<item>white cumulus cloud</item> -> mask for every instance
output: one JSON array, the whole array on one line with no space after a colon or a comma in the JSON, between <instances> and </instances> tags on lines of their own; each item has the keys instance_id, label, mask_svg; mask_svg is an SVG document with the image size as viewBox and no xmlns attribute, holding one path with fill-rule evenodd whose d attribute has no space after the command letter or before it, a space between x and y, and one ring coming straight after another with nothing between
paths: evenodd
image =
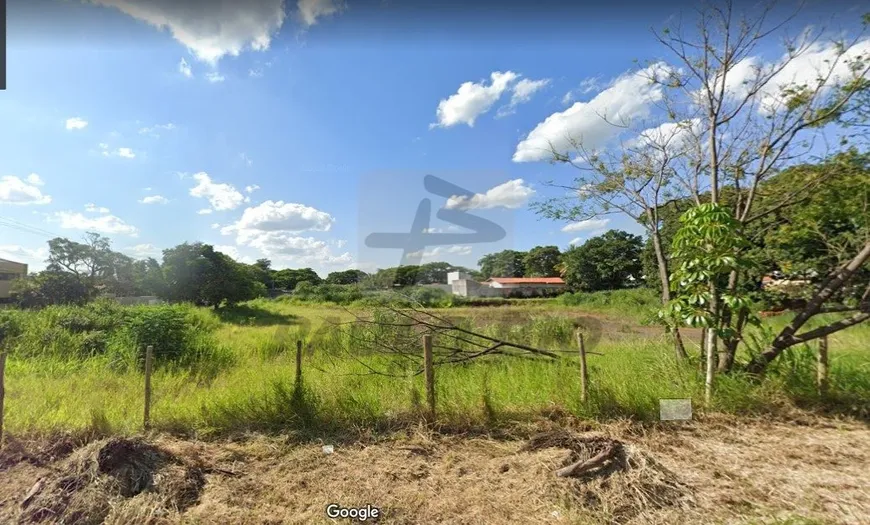
<instances>
[{"instance_id":1,"label":"white cumulus cloud","mask_svg":"<svg viewBox=\"0 0 870 525\"><path fill-rule=\"evenodd\" d=\"M255 262L254 258L242 254L237 247L230 245L214 245L213 247L215 251L222 253L229 256L236 261L241 262L247 264L251 264Z\"/></svg>"},{"instance_id":2,"label":"white cumulus cloud","mask_svg":"<svg viewBox=\"0 0 870 525\"><path fill-rule=\"evenodd\" d=\"M168 199L160 195L150 195L152 196L147 196L140 200L139 202L143 204L165 204L169 202Z\"/></svg>"},{"instance_id":3,"label":"white cumulus cloud","mask_svg":"<svg viewBox=\"0 0 870 525\"><path fill-rule=\"evenodd\" d=\"M168 30L175 39L184 45L200 60L214 64L224 56L237 56L246 49L261 51L268 49L274 35L281 27L285 19L284 0L250 0L243 2L234 0L89 0L95 4L112 7L161 30Z\"/></svg>"},{"instance_id":4,"label":"white cumulus cloud","mask_svg":"<svg viewBox=\"0 0 870 525\"><path fill-rule=\"evenodd\" d=\"M180 60L178 67L179 72L184 76L191 79L193 75L191 66L186 60L183 56Z\"/></svg>"},{"instance_id":5,"label":"white cumulus cloud","mask_svg":"<svg viewBox=\"0 0 870 525\"><path fill-rule=\"evenodd\" d=\"M27 264L29 272L37 271L45 266L44 262L48 257L49 253L47 247L31 248L19 245L4 244L0 244L0 258Z\"/></svg>"},{"instance_id":6,"label":"white cumulus cloud","mask_svg":"<svg viewBox=\"0 0 870 525\"><path fill-rule=\"evenodd\" d=\"M159 137L161 131L171 131L176 129L176 125L171 122L164 124L155 124L157 125L143 127L139 129L139 133L145 135L149 135L155 137Z\"/></svg>"},{"instance_id":7,"label":"white cumulus cloud","mask_svg":"<svg viewBox=\"0 0 870 525\"><path fill-rule=\"evenodd\" d=\"M487 86L484 81L478 82L465 82L459 87L457 92L446 99L440 101L436 111L437 122L430 125L430 129L436 127L449 127L459 124L466 124L470 127L474 126L475 121L481 114L488 112L519 75L511 71L503 72L496 71L490 74L491 82Z\"/></svg>"},{"instance_id":8,"label":"white cumulus cloud","mask_svg":"<svg viewBox=\"0 0 870 525\"><path fill-rule=\"evenodd\" d=\"M586 219L588 220L579 221L565 225L561 230L563 232L578 232L599 230L605 228L609 223L611 219Z\"/></svg>"},{"instance_id":9,"label":"white cumulus cloud","mask_svg":"<svg viewBox=\"0 0 870 525\"><path fill-rule=\"evenodd\" d=\"M789 60L786 55L774 62L766 62L758 56L750 56L737 63L727 74L725 81L725 90L731 97L739 99L746 96L760 74L766 77L777 68L781 68L755 96L759 102L759 112L767 114L774 113L785 109L788 97L784 95L783 88L806 85L811 91L818 89L823 92L852 79L854 75L849 66L870 56L870 38L863 38L844 51L844 55L838 58L837 44L832 41L820 41L812 43L795 58ZM713 80L713 86L718 87L722 85L721 77Z\"/></svg>"},{"instance_id":10,"label":"white cumulus cloud","mask_svg":"<svg viewBox=\"0 0 870 525\"><path fill-rule=\"evenodd\" d=\"M248 238L242 244L256 249L276 261L299 266L346 266L353 263L353 258L348 252L340 253L334 253L327 242L310 237L304 237L285 231L262 231L256 233Z\"/></svg>"},{"instance_id":11,"label":"white cumulus cloud","mask_svg":"<svg viewBox=\"0 0 870 525\"><path fill-rule=\"evenodd\" d=\"M304 24L308 26L314 25L319 18L339 13L347 7L342 0L298 0L297 7L299 16Z\"/></svg>"},{"instance_id":12,"label":"white cumulus cloud","mask_svg":"<svg viewBox=\"0 0 870 525\"><path fill-rule=\"evenodd\" d=\"M225 80L225 76L217 72L210 72L206 74L206 79L211 83L219 83L224 81Z\"/></svg>"},{"instance_id":13,"label":"white cumulus cloud","mask_svg":"<svg viewBox=\"0 0 870 525\"><path fill-rule=\"evenodd\" d=\"M45 195L39 187L43 183L37 174L31 174L25 181L15 176L4 176L0 177L0 205L8 204L15 205L42 205L50 203L52 199L49 195Z\"/></svg>"},{"instance_id":14,"label":"white cumulus cloud","mask_svg":"<svg viewBox=\"0 0 870 525\"><path fill-rule=\"evenodd\" d=\"M499 109L496 117L501 117L506 116L515 112L517 106L530 101L533 95L548 85L551 81L548 79L533 80L524 78L520 80L513 85L511 99L509 104Z\"/></svg>"},{"instance_id":15,"label":"white cumulus cloud","mask_svg":"<svg viewBox=\"0 0 870 525\"><path fill-rule=\"evenodd\" d=\"M449 209L489 209L499 207L513 209L522 207L536 191L526 184L522 179L514 179L494 187L483 193L478 193L470 197L466 196L453 196L448 199L445 207Z\"/></svg>"},{"instance_id":16,"label":"white cumulus cloud","mask_svg":"<svg viewBox=\"0 0 870 525\"><path fill-rule=\"evenodd\" d=\"M88 121L85 120L79 117L74 117L66 120L65 124L66 130L79 130L84 128L88 125Z\"/></svg>"},{"instance_id":17,"label":"white cumulus cloud","mask_svg":"<svg viewBox=\"0 0 870 525\"><path fill-rule=\"evenodd\" d=\"M430 250L423 250L415 252L411 252L406 255L409 257L421 257L427 259L431 259L448 255L470 255L472 252L472 246L468 245L451 245L447 246L437 246Z\"/></svg>"},{"instance_id":18,"label":"white cumulus cloud","mask_svg":"<svg viewBox=\"0 0 870 525\"><path fill-rule=\"evenodd\" d=\"M106 214L95 217L89 217L77 212L61 211L54 214L54 220L60 223L61 228L81 230L112 234L123 234L134 236L138 235L138 229L116 216Z\"/></svg>"},{"instance_id":19,"label":"white cumulus cloud","mask_svg":"<svg viewBox=\"0 0 870 525\"><path fill-rule=\"evenodd\" d=\"M203 198L207 199L213 210L218 211L233 210L245 202L245 196L232 185L225 183L214 183L206 172L198 172L191 177L198 183L195 187L191 188L189 192L192 197Z\"/></svg>"},{"instance_id":20,"label":"white cumulus cloud","mask_svg":"<svg viewBox=\"0 0 870 525\"><path fill-rule=\"evenodd\" d=\"M92 203L89 203L84 206L86 212L95 213L106 214L110 213L110 209L105 207L100 207Z\"/></svg>"},{"instance_id":21,"label":"white cumulus cloud","mask_svg":"<svg viewBox=\"0 0 870 525\"><path fill-rule=\"evenodd\" d=\"M238 221L220 229L223 235L235 235L236 244L256 249L266 256L290 265L313 266L346 266L352 263L353 259L349 253L335 253L331 250L329 242L299 235L306 231L329 231L336 220L328 213L300 203L288 203L270 200L246 209ZM335 246L343 247L343 243Z\"/></svg>"},{"instance_id":22,"label":"white cumulus cloud","mask_svg":"<svg viewBox=\"0 0 870 525\"><path fill-rule=\"evenodd\" d=\"M155 245L148 243L144 243L128 247L123 250L127 254L136 259L145 259L150 257L156 259L161 257L161 250Z\"/></svg>"},{"instance_id":23,"label":"white cumulus cloud","mask_svg":"<svg viewBox=\"0 0 870 525\"><path fill-rule=\"evenodd\" d=\"M236 232L241 243L258 232L281 231L296 233L306 231L329 231L335 220L330 214L309 206L297 203L286 203L282 201L273 201L269 200L258 205L245 209L239 221L222 229L224 233Z\"/></svg>"},{"instance_id":24,"label":"white cumulus cloud","mask_svg":"<svg viewBox=\"0 0 870 525\"><path fill-rule=\"evenodd\" d=\"M570 148L572 139L581 142L585 149L592 151L602 148L620 133L623 128L613 123L627 124L636 118L648 117L654 104L662 99L663 95L661 86L650 81L650 77L654 75L661 76L669 70L665 64L657 63L641 71L623 75L614 80L608 88L600 92L588 102L577 102L564 111L552 114L539 124L519 143L513 156L513 162L525 162L551 159L551 144L558 152Z\"/></svg>"}]
</instances>

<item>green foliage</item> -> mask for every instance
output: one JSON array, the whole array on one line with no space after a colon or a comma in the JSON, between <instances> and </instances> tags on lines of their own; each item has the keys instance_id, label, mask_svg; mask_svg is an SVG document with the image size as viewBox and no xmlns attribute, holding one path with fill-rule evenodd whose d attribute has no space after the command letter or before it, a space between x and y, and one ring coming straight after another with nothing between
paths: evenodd
<instances>
[{"instance_id":1,"label":"green foliage","mask_svg":"<svg viewBox=\"0 0 870 525\"><path fill-rule=\"evenodd\" d=\"M853 257L870 235L870 159L870 155L850 150L816 163L799 164L783 170L759 185L756 195L755 215L760 218L744 225L743 232L750 244L746 252L757 264L743 273L744 291L756 289L763 275L779 272L785 277L803 279L814 275L821 276L827 275L842 262ZM672 236L680 226L680 215L695 205L693 200L685 199L671 202L658 210L665 254L670 258ZM862 268L853 278L842 299L852 298L870 282L870 270ZM644 271L651 286L658 281L652 244L648 241L644 251ZM733 188L727 187L721 190L720 203L729 209L735 205L736 193ZM780 293L781 302L777 303L774 296L760 297L771 306L786 306L797 297ZM792 203L783 207L783 202L790 196ZM710 197L704 194L702 202Z\"/></svg>"},{"instance_id":2,"label":"green foliage","mask_svg":"<svg viewBox=\"0 0 870 525\"><path fill-rule=\"evenodd\" d=\"M763 253L773 266L787 276L826 275L836 267L854 256L870 237L870 154L851 151L832 158L822 164L798 167L784 172L762 188L762 200L770 200L775 195L815 179L822 180L804 202L767 219L758 229L762 232ZM864 288L870 279L870 269L864 267L853 279L852 292Z\"/></svg>"},{"instance_id":3,"label":"green foliage","mask_svg":"<svg viewBox=\"0 0 870 525\"><path fill-rule=\"evenodd\" d=\"M311 302L317 302L339 304L349 304L355 301L363 298L363 293L360 287L356 285L349 285L331 284L325 283L316 285L306 281L303 281L297 285L292 297L295 300Z\"/></svg>"},{"instance_id":4,"label":"green foliage","mask_svg":"<svg viewBox=\"0 0 870 525\"><path fill-rule=\"evenodd\" d=\"M672 246L672 255L676 264L672 271L671 288L675 296L662 312L662 317L672 322L678 322L689 326L713 328L720 332L728 330L719 326L718 322L723 304L736 313L749 311L750 303L747 297L738 291L734 293L723 291L724 281L732 271L744 271L751 266L751 261L745 257L745 249L750 245L741 232L741 225L723 205L711 203L706 203L692 208L681 216L680 221L682 225L675 235ZM720 333L721 337L732 337L731 333Z\"/></svg>"},{"instance_id":5,"label":"green foliage","mask_svg":"<svg viewBox=\"0 0 870 525\"><path fill-rule=\"evenodd\" d=\"M561 260L561 252L557 246L536 246L527 252L522 263L525 269L525 277L559 277L558 267Z\"/></svg>"},{"instance_id":6,"label":"green foliage","mask_svg":"<svg viewBox=\"0 0 870 525\"><path fill-rule=\"evenodd\" d=\"M366 273L360 270L352 269L342 271L329 273L325 281L328 284L356 284L361 282L367 275Z\"/></svg>"},{"instance_id":7,"label":"green foliage","mask_svg":"<svg viewBox=\"0 0 870 525\"><path fill-rule=\"evenodd\" d=\"M585 310L590 310L610 312L619 312L622 317L631 317L643 324L650 324L654 321L661 306L661 300L657 293L650 288L641 287L632 289L612 290L607 290L589 293L585 292L570 292L560 295L556 300L558 304L573 307L581 307Z\"/></svg>"},{"instance_id":8,"label":"green foliage","mask_svg":"<svg viewBox=\"0 0 870 525\"><path fill-rule=\"evenodd\" d=\"M86 282L73 274L65 272L47 270L37 274L28 276L13 283L12 291L15 302L21 308L39 308L51 305L83 304L90 300L95 293L95 289Z\"/></svg>"},{"instance_id":9,"label":"green foliage","mask_svg":"<svg viewBox=\"0 0 870 525\"><path fill-rule=\"evenodd\" d=\"M159 262L153 258L146 258L148 259L133 261L131 270L133 285L133 289L130 295L145 296L161 296L165 295L166 282Z\"/></svg>"},{"instance_id":10,"label":"green foliage","mask_svg":"<svg viewBox=\"0 0 870 525\"><path fill-rule=\"evenodd\" d=\"M526 253L513 250L503 250L503 251L483 256L478 262L482 279L487 279L491 277L523 277L526 273L525 263Z\"/></svg>"},{"instance_id":11,"label":"green foliage","mask_svg":"<svg viewBox=\"0 0 870 525\"><path fill-rule=\"evenodd\" d=\"M220 325L219 320L211 314L189 305L170 305L125 307L111 301L96 301L83 306L50 306L38 311L1 312L0 325L12 326L19 336L9 343L12 353L20 358L47 359L65 362L101 357L115 369L131 369L141 365L145 345L153 345L158 367L169 364L198 369L225 367L232 360L212 335Z\"/></svg>"},{"instance_id":12,"label":"green foliage","mask_svg":"<svg viewBox=\"0 0 870 525\"><path fill-rule=\"evenodd\" d=\"M224 303L231 305L266 294L266 287L258 278L254 267L238 263L226 255L215 251L211 245L200 243L189 244L185 243L164 251L163 272L167 283L162 297L173 302L191 302L198 305L217 307Z\"/></svg>"},{"instance_id":13,"label":"green foliage","mask_svg":"<svg viewBox=\"0 0 870 525\"><path fill-rule=\"evenodd\" d=\"M284 269L274 272L273 277L275 287L286 290L294 290L299 283L304 282L308 282L314 284L318 284L323 281L316 272L310 268L302 269Z\"/></svg>"},{"instance_id":14,"label":"green foliage","mask_svg":"<svg viewBox=\"0 0 870 525\"><path fill-rule=\"evenodd\" d=\"M6 309L0 309L0 352L8 345L11 344L11 340L19 335L22 330L21 324L22 314L16 310Z\"/></svg>"},{"instance_id":15,"label":"green foliage","mask_svg":"<svg viewBox=\"0 0 870 525\"><path fill-rule=\"evenodd\" d=\"M623 288L639 282L642 269L640 257L642 248L642 238L623 231L611 230L604 234L587 240L583 245L571 248L563 254L564 279L571 290L591 291Z\"/></svg>"},{"instance_id":16,"label":"green foliage","mask_svg":"<svg viewBox=\"0 0 870 525\"><path fill-rule=\"evenodd\" d=\"M38 311L0 310L0 323L18 326L7 368L7 385L14 385L15 396L7 397L7 427L12 434L82 428L95 424L121 432L137 432L141 427L142 376L131 339L141 331L127 328L125 312L169 324L172 333L176 315L154 310L188 311L187 323L195 334L188 355L199 356L199 363L188 367L157 350L152 417L157 430L192 432L205 436L260 431L321 437L330 431L393 431L419 422L413 393L423 390L421 376L403 377L405 368L392 369L399 377L367 375L365 364L383 370L386 365L377 354L361 352L359 341L344 334L347 324L308 334L299 325L293 326L276 342L275 318L316 320L334 315L337 321L347 321L341 310L260 299L246 304L251 314L269 317L240 328L235 320L223 325L213 310L177 304L169 307L122 307L105 301L81 307L51 307ZM454 428L492 429L498 425L524 424L554 410L581 418L605 421L614 418L656 421L659 398L704 399L697 364L673 362L671 345L657 338L617 339L606 332L589 356L590 388L588 403L580 405L574 324L579 312L590 310L636 312L642 304L657 305L654 291L638 289L567 295L560 299L517 308L517 302L503 301L506 307L457 309L446 314L459 325L561 353L557 362L494 355L462 365L439 366L437 373L439 422ZM797 407L867 416L870 383L865 349L870 325L843 331L832 337L831 388L826 398L816 394L812 348L803 346L787 350L785 359L773 363L762 383L737 374L720 376L712 410L749 415L791 411ZM383 327L371 333L367 326L356 326L353 337L401 343L407 335L411 350L419 352L419 335L400 327ZM284 350L299 338L313 344L303 363L304 386L294 384L295 354ZM211 376L200 373L203 365L223 363ZM571 297L578 304L567 311L556 303ZM104 347L101 354L76 349L87 344ZM196 350L214 348L211 355Z\"/></svg>"}]
</instances>

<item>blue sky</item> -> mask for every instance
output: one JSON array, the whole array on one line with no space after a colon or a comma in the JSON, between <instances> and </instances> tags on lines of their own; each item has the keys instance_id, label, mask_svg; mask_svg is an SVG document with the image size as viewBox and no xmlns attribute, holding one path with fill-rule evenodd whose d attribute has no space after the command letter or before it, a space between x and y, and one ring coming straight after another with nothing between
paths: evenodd
<instances>
[{"instance_id":1,"label":"blue sky","mask_svg":"<svg viewBox=\"0 0 870 525\"><path fill-rule=\"evenodd\" d=\"M161 250L185 241L205 241L246 262L268 256L277 267L311 267L322 274L355 266L366 270L399 264L401 250L367 250L361 238L374 231L409 231L427 173L439 176L479 195L455 205L503 224L509 235L499 243L427 247L423 260L442 260L473 267L486 252L552 243L562 248L613 228L643 232L630 218L619 216L573 225L538 219L527 204L559 193L543 184L547 179L570 180L572 168L550 165L535 149L553 133L544 122L564 122L606 145L619 134L590 122L591 102L614 104L652 121L656 116L629 83L634 60L659 58L649 26L660 27L685 5L624 4L611 8L571 8L546 0L532 8L510 3L476 8L423 8L413 2L251 1L98 0L94 1L8 0L7 89L0 96L0 256L42 267L48 239L57 235L79 240L87 230L109 235L115 249L136 257L158 256ZM832 4L813 3L795 24L808 24ZM450 226L433 219L433 231L451 231ZM431 196L434 208L446 205L446 199Z\"/></svg>"}]
</instances>

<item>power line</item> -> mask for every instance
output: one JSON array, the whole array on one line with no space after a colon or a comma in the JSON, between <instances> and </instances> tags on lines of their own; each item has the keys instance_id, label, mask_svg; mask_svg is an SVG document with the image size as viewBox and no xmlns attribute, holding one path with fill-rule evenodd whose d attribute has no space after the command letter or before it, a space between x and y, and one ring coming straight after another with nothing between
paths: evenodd
<instances>
[{"instance_id":1,"label":"power line","mask_svg":"<svg viewBox=\"0 0 870 525\"><path fill-rule=\"evenodd\" d=\"M8 228L24 232L48 237L52 238L59 237L56 233L34 226L29 225L7 217L0 216L0 226L4 226Z\"/></svg>"}]
</instances>

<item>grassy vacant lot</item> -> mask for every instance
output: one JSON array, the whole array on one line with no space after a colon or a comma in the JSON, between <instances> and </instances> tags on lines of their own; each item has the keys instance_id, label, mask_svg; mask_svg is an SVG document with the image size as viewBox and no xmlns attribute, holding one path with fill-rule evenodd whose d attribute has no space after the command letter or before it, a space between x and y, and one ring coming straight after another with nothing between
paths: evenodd
<instances>
[{"instance_id":1,"label":"grassy vacant lot","mask_svg":"<svg viewBox=\"0 0 870 525\"><path fill-rule=\"evenodd\" d=\"M154 343L158 364L153 380L153 424L156 429L203 436L255 431L314 433L396 429L418 420L424 395L422 377L390 377L369 374L365 363L388 366L373 355L351 360L358 348L336 325L366 313L363 309L259 300L223 312L179 306L121 308L107 304L19 313L16 321L22 334L13 341L7 368L6 430L14 434L39 434L62 430L97 430L103 433L132 433L141 428L143 388L140 346ZM438 312L492 335L545 349L565 352L557 362L504 356L437 368L438 423L446 428L498 428L554 412L602 420L625 418L655 420L660 398L689 397L701 406L702 387L696 363L678 365L672 358L671 345L657 327L640 325L653 309L647 298L593 296L580 307L545 301L498 306L442 309ZM866 416L870 392L870 325L844 331L831 337L832 387L826 400L815 394L813 348L797 347L782 357L764 382L754 383L740 376L720 378L713 410L738 414L781 412L797 407ZM581 405L573 330L582 327L595 354L590 356L591 396L587 405ZM295 340L305 340L304 388L295 389ZM690 350L697 352L697 334L688 333ZM768 321L772 326L786 322L780 318Z\"/></svg>"},{"instance_id":2,"label":"grassy vacant lot","mask_svg":"<svg viewBox=\"0 0 870 525\"><path fill-rule=\"evenodd\" d=\"M2 311L0 321L10 353L6 373L6 445L0 452L0 522L179 523L331 523L323 511L328 503L380 506L388 523L779 523L783 524L864 523L870 515L867 470L870 431L866 427L870 397L870 326L855 327L830 338L832 388L824 399L815 392L814 348L795 348L785 354L760 384L738 375L719 378L713 407L702 407L702 380L696 362L676 364L669 341L650 322L656 297L642 291L484 306L441 308L436 313L477 331L559 353L558 361L497 356L437 368L437 422L423 423L424 389L421 376L367 374L370 366L392 372L408 372L359 346L357 316L373 315L372 306L341 306L259 300L218 312L186 306L123 307L101 302L80 308L49 308L38 312ZM590 457L615 439L626 458L611 469L582 479L556 478L552 472L571 461ZM141 346L154 344L157 364L153 380L153 431L142 434L143 375ZM681 424L657 423L659 398L692 397L697 421ZM590 349L590 400L581 405L574 330L582 328ZM296 340L305 342L302 386L294 382ZM697 354L698 334L687 330L690 352ZM587 440L581 447L562 436L566 431ZM324 442L336 445L332 456L320 451ZM787 319L768 319L771 330Z\"/></svg>"}]
</instances>

